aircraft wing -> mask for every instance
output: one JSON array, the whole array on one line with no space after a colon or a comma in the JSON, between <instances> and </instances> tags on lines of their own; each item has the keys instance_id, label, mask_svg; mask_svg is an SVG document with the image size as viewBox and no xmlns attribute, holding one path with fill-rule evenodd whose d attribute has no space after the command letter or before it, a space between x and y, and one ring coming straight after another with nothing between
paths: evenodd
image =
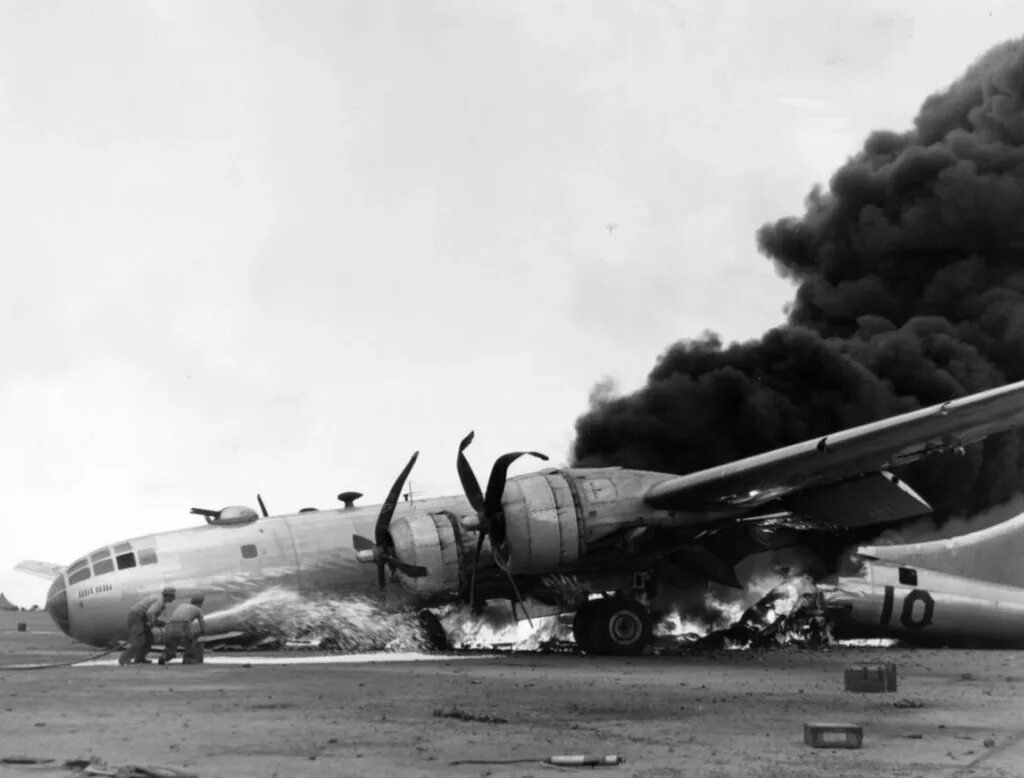
<instances>
[{"instance_id":1,"label":"aircraft wing","mask_svg":"<svg viewBox=\"0 0 1024 778\"><path fill-rule=\"evenodd\" d=\"M47 580L52 580L63 573L65 566L41 561L31 560L25 560L16 564L13 569L43 578Z\"/></svg>"},{"instance_id":2,"label":"aircraft wing","mask_svg":"<svg viewBox=\"0 0 1024 778\"><path fill-rule=\"evenodd\" d=\"M684 511L720 512L724 515L737 515L776 500L799 499L836 506L835 490L843 488L845 501L855 492L885 495L882 502L908 503L898 505L895 513L913 511L908 504L917 503L925 513L929 506L895 477L881 471L911 463L932 454L956 449L999 432L1024 424L1024 381L949 401L660 482L648 491L644 500L653 507ZM891 486L882 485L883 475Z\"/></svg>"}]
</instances>

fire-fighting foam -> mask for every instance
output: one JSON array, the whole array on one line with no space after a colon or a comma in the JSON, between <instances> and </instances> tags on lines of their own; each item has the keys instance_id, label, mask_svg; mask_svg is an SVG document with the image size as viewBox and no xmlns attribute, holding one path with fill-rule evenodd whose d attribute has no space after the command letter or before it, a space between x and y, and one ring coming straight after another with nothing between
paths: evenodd
<instances>
[{"instance_id":1,"label":"fire-fighting foam","mask_svg":"<svg viewBox=\"0 0 1024 778\"><path fill-rule=\"evenodd\" d=\"M306 594L282 587L271 587L229 608L206 615L207 633L214 634L241 630L270 639L273 643L311 643L345 652L406 652L427 650L429 643L416 613L408 610L395 611L363 598L336 599ZM493 605L475 617L465 605L451 605L439 610L437 614L452 647L462 649L508 648L516 650L536 650L543 643L560 635L561 626L557 617L534 619L532 626L528 621L516 622L508 608Z\"/></svg>"},{"instance_id":2,"label":"fire-fighting foam","mask_svg":"<svg viewBox=\"0 0 1024 778\"><path fill-rule=\"evenodd\" d=\"M419 651L428 647L415 613L389 611L370 601L359 598L333 599L305 594L281 587L275 587L263 591L228 609L211 613L206 618L208 634L240 629L284 641L315 640L346 652L389 651L400 652Z\"/></svg>"}]
</instances>

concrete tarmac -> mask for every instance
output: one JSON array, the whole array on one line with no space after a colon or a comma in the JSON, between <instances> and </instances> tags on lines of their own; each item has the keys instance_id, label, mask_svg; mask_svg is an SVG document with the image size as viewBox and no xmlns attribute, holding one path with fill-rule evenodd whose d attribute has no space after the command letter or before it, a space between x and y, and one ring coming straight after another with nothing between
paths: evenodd
<instances>
[{"instance_id":1,"label":"concrete tarmac","mask_svg":"<svg viewBox=\"0 0 1024 778\"><path fill-rule=\"evenodd\" d=\"M735 651L622 659L530 654L477 658L441 657L420 661L266 664L253 654L252 661L212 662L202 666L76 666L37 670L0 670L0 757L26 756L56 759L93 758L114 765L162 765L217 778L265 776L541 776L574 770L544 766L540 760L555 754L621 754L624 765L596 769L602 775L653 778L672 776L959 776L981 778L1024 775L1024 669L1019 652L857 648L814 651L787 649L761 654ZM70 660L93 652L49 630L43 621L21 634L0 621L0 664ZM896 661L900 683L896 693L856 694L843 691L843 669L852 663ZM858 750L816 749L803 744L804 722L847 721L864 726L864 746ZM0 777L70 776L70 769L0 765ZM496 760L534 760L500 765Z\"/></svg>"}]
</instances>

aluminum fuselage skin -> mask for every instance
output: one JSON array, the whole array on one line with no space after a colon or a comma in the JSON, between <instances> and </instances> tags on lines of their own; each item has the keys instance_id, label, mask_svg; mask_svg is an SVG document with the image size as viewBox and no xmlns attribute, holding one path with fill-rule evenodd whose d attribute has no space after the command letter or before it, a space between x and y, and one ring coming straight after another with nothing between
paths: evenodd
<instances>
[{"instance_id":1,"label":"aluminum fuselage skin","mask_svg":"<svg viewBox=\"0 0 1024 778\"><path fill-rule=\"evenodd\" d=\"M1024 589L987 582L910 566L867 562L862 575L839 578L836 585L824 589L825 606L836 623L837 636L863 638L894 638L917 644L989 647L1024 647Z\"/></svg>"},{"instance_id":2,"label":"aluminum fuselage skin","mask_svg":"<svg viewBox=\"0 0 1024 778\"><path fill-rule=\"evenodd\" d=\"M395 607L415 605L417 598L395 582L382 594L378 588L376 566L359 562L351 540L355 534L373 539L379 505L260 518L249 523L230 525L207 524L128 540L133 548L153 548L158 562L96 575L67 587L67 633L76 640L96 646L106 646L126 637L125 612L142 597L170 585L177 589L177 602L185 601L192 593L203 592L208 634L231 633L241 626L217 614L274 586L306 593L364 597ZM393 519L444 510L463 517L473 513L466 499L455 497L399 503ZM47 607L53 615L55 605L52 594Z\"/></svg>"}]
</instances>

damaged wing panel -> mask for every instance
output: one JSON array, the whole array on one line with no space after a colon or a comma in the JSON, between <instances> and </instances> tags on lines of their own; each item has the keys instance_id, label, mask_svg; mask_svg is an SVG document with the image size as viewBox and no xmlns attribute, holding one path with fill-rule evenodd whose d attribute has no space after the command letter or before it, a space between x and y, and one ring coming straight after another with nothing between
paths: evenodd
<instances>
[{"instance_id":1,"label":"damaged wing panel","mask_svg":"<svg viewBox=\"0 0 1024 778\"><path fill-rule=\"evenodd\" d=\"M892 523L922 516L931 512L931 506L898 478L887 472L879 472L789 495L781 501L784 506L796 515L821 523L846 528Z\"/></svg>"},{"instance_id":2,"label":"damaged wing panel","mask_svg":"<svg viewBox=\"0 0 1024 778\"><path fill-rule=\"evenodd\" d=\"M935 453L957 449L993 434L1024 424L1024 381L1012 384L799 443L690 474L669 479L653 487L646 496L646 502L653 507L675 510L698 510L724 506L745 510L797 492L910 463Z\"/></svg>"}]
</instances>

